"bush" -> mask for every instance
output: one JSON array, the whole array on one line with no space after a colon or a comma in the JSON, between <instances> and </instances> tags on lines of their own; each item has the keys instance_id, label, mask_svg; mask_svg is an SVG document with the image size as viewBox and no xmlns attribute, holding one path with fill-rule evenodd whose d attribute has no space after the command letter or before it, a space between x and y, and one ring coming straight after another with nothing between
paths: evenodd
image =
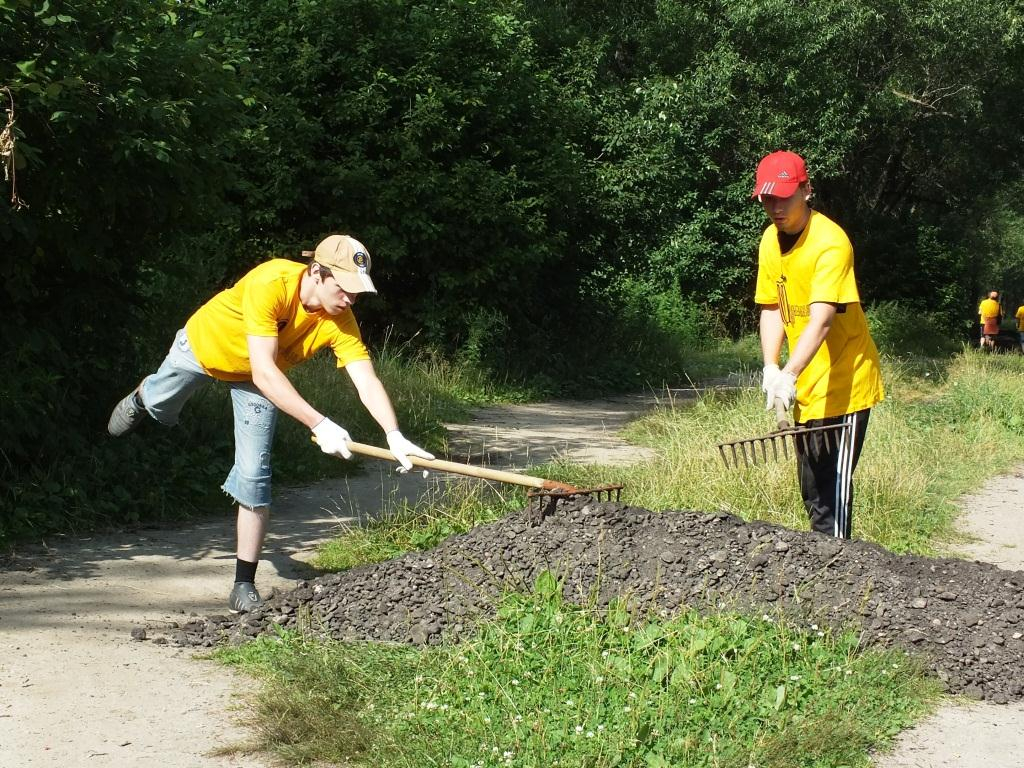
<instances>
[{"instance_id":1,"label":"bush","mask_svg":"<svg viewBox=\"0 0 1024 768\"><path fill-rule=\"evenodd\" d=\"M907 301L886 301L873 304L866 311L869 328L875 342L881 352L893 356L924 356L937 357L952 354L962 346L964 338L962 328L957 328L948 316L923 309Z\"/></svg>"}]
</instances>

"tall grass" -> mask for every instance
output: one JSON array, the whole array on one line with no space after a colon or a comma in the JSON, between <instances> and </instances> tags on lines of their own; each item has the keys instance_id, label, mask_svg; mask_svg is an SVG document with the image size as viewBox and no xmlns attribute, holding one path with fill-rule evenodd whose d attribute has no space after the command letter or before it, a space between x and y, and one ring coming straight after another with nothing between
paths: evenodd
<instances>
[{"instance_id":1,"label":"tall grass","mask_svg":"<svg viewBox=\"0 0 1024 768\"><path fill-rule=\"evenodd\" d=\"M943 366L925 370L888 361L885 366L888 399L872 410L865 445L855 477L854 535L899 552L936 553L951 536L956 498L1024 457L1024 357L994 356L967 349ZM773 429L772 417L765 412L761 395L753 388L727 395L713 393L693 402L670 403L630 427L629 437L658 451L655 459L628 468L612 467L565 469L575 481L588 484L613 478L626 484L630 503L655 510L681 508L728 511L747 519L761 519L796 528L808 527L791 461L727 470L714 447L720 441L766 434Z\"/></svg>"},{"instance_id":2,"label":"tall grass","mask_svg":"<svg viewBox=\"0 0 1024 768\"><path fill-rule=\"evenodd\" d=\"M292 633L220 654L222 658L266 676L267 684L257 702L259 721L265 728L256 746L271 749L290 766L345 760L347 765L387 768L459 767L464 768L618 767L761 768L865 766L867 748L883 744L926 708L938 691L904 653L860 651L855 633L834 636L813 626L798 629L769 617L703 616L690 612L664 619L620 603L604 610L562 603L560 586L552 574L541 574L531 595L509 594L498 604L495 619L482 625L471 639L457 645L423 649L313 641Z\"/></svg>"}]
</instances>

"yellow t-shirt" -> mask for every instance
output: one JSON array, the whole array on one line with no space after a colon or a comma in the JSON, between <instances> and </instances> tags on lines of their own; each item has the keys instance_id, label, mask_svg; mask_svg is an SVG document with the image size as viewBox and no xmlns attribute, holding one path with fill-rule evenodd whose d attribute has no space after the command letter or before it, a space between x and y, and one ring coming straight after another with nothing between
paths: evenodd
<instances>
[{"instance_id":1,"label":"yellow t-shirt","mask_svg":"<svg viewBox=\"0 0 1024 768\"><path fill-rule=\"evenodd\" d=\"M795 245L784 255L780 254L776 225L769 225L760 242L755 302L764 305L779 305L791 354L809 321L811 303L826 302L840 305L825 340L798 378L795 418L798 422L844 415L874 406L884 398L878 353L869 332L854 275L852 246L843 229L820 212L812 211L806 227Z\"/></svg>"},{"instance_id":2,"label":"yellow t-shirt","mask_svg":"<svg viewBox=\"0 0 1024 768\"><path fill-rule=\"evenodd\" d=\"M339 369L351 362L370 359L351 309L336 316L306 312L299 299L299 286L307 265L284 259L274 259L255 267L230 288L221 291L194 313L185 326L191 347L197 359L209 375L221 380L242 381L252 377L246 336L278 337L277 365L283 371L308 359L325 347L332 347Z\"/></svg>"},{"instance_id":3,"label":"yellow t-shirt","mask_svg":"<svg viewBox=\"0 0 1024 768\"><path fill-rule=\"evenodd\" d=\"M1024 305L1021 305L1018 309L1015 316L1017 320L1018 324L1018 330L1024 333Z\"/></svg>"},{"instance_id":4,"label":"yellow t-shirt","mask_svg":"<svg viewBox=\"0 0 1024 768\"><path fill-rule=\"evenodd\" d=\"M998 301L990 298L986 298L980 302L978 313L982 320L993 318L997 318L998 319L1001 313L1001 309Z\"/></svg>"}]
</instances>

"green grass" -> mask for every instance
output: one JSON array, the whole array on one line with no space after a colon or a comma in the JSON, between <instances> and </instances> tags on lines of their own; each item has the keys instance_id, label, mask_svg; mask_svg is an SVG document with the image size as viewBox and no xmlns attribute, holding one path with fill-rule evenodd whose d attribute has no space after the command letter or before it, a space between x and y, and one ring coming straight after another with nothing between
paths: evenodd
<instances>
[{"instance_id":1,"label":"green grass","mask_svg":"<svg viewBox=\"0 0 1024 768\"><path fill-rule=\"evenodd\" d=\"M381 768L603 766L758 768L863 766L868 747L885 744L935 700L937 688L904 653L859 651L855 633L834 636L813 626L798 629L770 617L704 616L691 612L664 619L618 604L606 610L563 603L555 576L542 574L532 594L509 594L499 604L495 619L482 625L473 637L459 644L425 649L312 641L298 634L285 634L220 653L222 659L263 676L265 684L257 702L258 722L266 724L254 747L271 749L289 765L309 765L318 760Z\"/></svg>"}]
</instances>

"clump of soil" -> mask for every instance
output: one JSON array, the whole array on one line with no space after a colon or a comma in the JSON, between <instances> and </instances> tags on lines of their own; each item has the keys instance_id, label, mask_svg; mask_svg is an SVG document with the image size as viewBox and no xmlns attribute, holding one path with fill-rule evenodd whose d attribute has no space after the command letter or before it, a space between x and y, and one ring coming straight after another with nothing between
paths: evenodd
<instances>
[{"instance_id":1,"label":"clump of soil","mask_svg":"<svg viewBox=\"0 0 1024 768\"><path fill-rule=\"evenodd\" d=\"M565 503L537 525L527 509L447 540L435 549L303 582L293 591L272 598L261 612L238 617L213 616L192 621L171 632L170 641L184 645L209 645L256 636L275 623L288 627L301 621L336 638L427 644L459 639L481 617L492 614L495 597L508 588L529 588L544 569L563 576L566 599L579 601L595 594L600 604L620 596L667 613L688 605L703 611L725 609L758 615L782 613L794 622L860 630L864 644L902 648L920 655L951 692L1003 703L1024 697L1024 572L1008 571L983 563L895 554L864 541L845 541L759 522L747 523L733 515L684 511L653 512L618 503Z\"/></svg>"}]
</instances>

